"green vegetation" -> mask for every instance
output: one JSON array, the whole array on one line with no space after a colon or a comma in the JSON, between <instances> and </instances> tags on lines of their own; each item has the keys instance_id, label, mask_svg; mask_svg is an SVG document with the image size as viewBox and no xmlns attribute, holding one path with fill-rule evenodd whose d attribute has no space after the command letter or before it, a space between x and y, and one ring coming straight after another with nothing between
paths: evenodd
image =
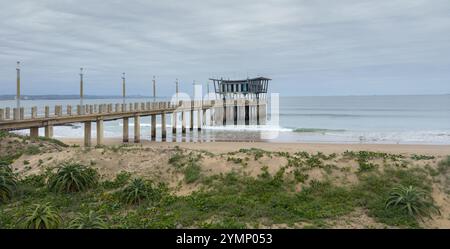
<instances>
[{"instance_id":1,"label":"green vegetation","mask_svg":"<svg viewBox=\"0 0 450 249\"><path fill-rule=\"evenodd\" d=\"M95 212L92 210L85 214L83 213L79 213L77 217L71 221L68 227L74 229L106 229L107 225L105 221L107 219L103 216L99 215Z\"/></svg>"},{"instance_id":2,"label":"green vegetation","mask_svg":"<svg viewBox=\"0 0 450 249\"><path fill-rule=\"evenodd\" d=\"M140 204L145 201L152 200L158 200L161 195L161 189L154 188L153 184L140 178L136 178L129 184L119 192L121 201L127 204L131 205L136 204Z\"/></svg>"},{"instance_id":3,"label":"green vegetation","mask_svg":"<svg viewBox=\"0 0 450 249\"><path fill-rule=\"evenodd\" d=\"M25 212L23 218L20 222L23 228L32 229L53 229L58 228L61 223L61 218L57 210L53 209L49 202L44 204L35 204Z\"/></svg>"},{"instance_id":4,"label":"green vegetation","mask_svg":"<svg viewBox=\"0 0 450 249\"><path fill-rule=\"evenodd\" d=\"M438 215L438 207L431 196L433 182L446 179L450 165L450 157L426 168L415 167L411 162L405 167L397 167L394 162L417 159L400 155L364 151L339 154L309 153L301 151L295 153L271 152L253 148L220 155L221 159L235 165L224 173L203 170L202 163L203 157L215 157L212 153L208 154L203 151L189 151L176 148L168 160L167 172L178 181L178 186L168 189L166 179L155 174L148 178L123 171L108 179L102 178L94 168L75 162L65 162L40 174L23 176L14 174L9 165L17 159L14 155L1 157L0 180L0 228L87 228L91 229L114 228L232 228L260 227L284 225L292 227L333 227L333 222L362 211L375 222L384 226L407 228L420 227L423 219L429 219ZM263 160L271 157L285 158L286 165L281 165L276 169ZM337 182L336 174L340 177L346 174L354 174L351 182ZM125 153L121 148L102 147L96 150L118 153ZM341 166L340 161L345 159L353 164ZM358 168L351 168L354 163L358 163ZM259 166L251 168L246 163Z\"/></svg>"},{"instance_id":5,"label":"green vegetation","mask_svg":"<svg viewBox=\"0 0 450 249\"><path fill-rule=\"evenodd\" d=\"M83 191L92 187L96 185L98 181L98 173L94 169L86 167L80 164L69 162L67 162L57 167L57 171L49 177L48 184L48 188L53 191L58 192L76 192Z\"/></svg>"},{"instance_id":6,"label":"green vegetation","mask_svg":"<svg viewBox=\"0 0 450 249\"><path fill-rule=\"evenodd\" d=\"M2 203L6 202L12 198L15 192L16 188L17 180L15 174L13 174L11 167L8 165L1 165L0 163L0 203Z\"/></svg>"},{"instance_id":7,"label":"green vegetation","mask_svg":"<svg viewBox=\"0 0 450 249\"><path fill-rule=\"evenodd\" d=\"M434 213L439 213L439 209L435 205L432 200L431 196L427 192L416 187L409 185L411 186L400 186L393 188L386 203L386 208L398 208L401 210L406 211L409 215L414 216L424 216L431 217L430 215Z\"/></svg>"}]
</instances>

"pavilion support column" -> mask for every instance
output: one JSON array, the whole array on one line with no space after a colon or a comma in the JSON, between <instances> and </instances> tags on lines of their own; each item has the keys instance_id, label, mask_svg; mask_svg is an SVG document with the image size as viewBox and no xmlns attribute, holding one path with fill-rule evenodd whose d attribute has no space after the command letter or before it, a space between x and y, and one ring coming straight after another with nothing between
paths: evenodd
<instances>
[{"instance_id":1,"label":"pavilion support column","mask_svg":"<svg viewBox=\"0 0 450 249\"><path fill-rule=\"evenodd\" d=\"M197 112L197 130L199 131L201 130L202 122L201 117L202 113L202 109L198 109Z\"/></svg>"},{"instance_id":2,"label":"pavilion support column","mask_svg":"<svg viewBox=\"0 0 450 249\"><path fill-rule=\"evenodd\" d=\"M237 125L237 121L239 113L238 110L237 104L237 100L234 100L233 105L233 115L234 125Z\"/></svg>"},{"instance_id":3,"label":"pavilion support column","mask_svg":"<svg viewBox=\"0 0 450 249\"><path fill-rule=\"evenodd\" d=\"M222 121L223 119L222 125L225 126L227 121L227 111L226 100L224 99L223 103L222 116L223 116Z\"/></svg>"},{"instance_id":4,"label":"pavilion support column","mask_svg":"<svg viewBox=\"0 0 450 249\"><path fill-rule=\"evenodd\" d=\"M30 130L30 136L33 140L34 139L38 138L39 134L39 127L31 127Z\"/></svg>"},{"instance_id":5,"label":"pavilion support column","mask_svg":"<svg viewBox=\"0 0 450 249\"><path fill-rule=\"evenodd\" d=\"M103 144L104 136L104 123L103 119L98 119L96 122L97 135L96 140L97 138L97 145L101 145Z\"/></svg>"},{"instance_id":6,"label":"pavilion support column","mask_svg":"<svg viewBox=\"0 0 450 249\"><path fill-rule=\"evenodd\" d=\"M210 125L211 127L214 123L214 108L210 108L209 111L210 121Z\"/></svg>"},{"instance_id":7,"label":"pavilion support column","mask_svg":"<svg viewBox=\"0 0 450 249\"><path fill-rule=\"evenodd\" d=\"M207 124L207 109L203 109L202 112L202 124L204 128Z\"/></svg>"},{"instance_id":8,"label":"pavilion support column","mask_svg":"<svg viewBox=\"0 0 450 249\"><path fill-rule=\"evenodd\" d=\"M194 103L192 100L191 104L190 115L190 131L193 131L194 127Z\"/></svg>"},{"instance_id":9,"label":"pavilion support column","mask_svg":"<svg viewBox=\"0 0 450 249\"><path fill-rule=\"evenodd\" d=\"M259 97L257 98L256 109L256 121L257 125L260 125L260 104Z\"/></svg>"},{"instance_id":10,"label":"pavilion support column","mask_svg":"<svg viewBox=\"0 0 450 249\"><path fill-rule=\"evenodd\" d=\"M156 140L156 114L152 114L151 117L151 138L152 140Z\"/></svg>"},{"instance_id":11,"label":"pavilion support column","mask_svg":"<svg viewBox=\"0 0 450 249\"><path fill-rule=\"evenodd\" d=\"M127 117L125 118L123 118L123 142L125 143L129 142L129 118Z\"/></svg>"},{"instance_id":12,"label":"pavilion support column","mask_svg":"<svg viewBox=\"0 0 450 249\"><path fill-rule=\"evenodd\" d=\"M91 122L89 121L85 122L84 123L84 143L85 147L90 147L91 145Z\"/></svg>"},{"instance_id":13,"label":"pavilion support column","mask_svg":"<svg viewBox=\"0 0 450 249\"><path fill-rule=\"evenodd\" d=\"M245 101L244 109L244 113L245 125L249 125L250 121L250 108L248 100Z\"/></svg>"},{"instance_id":14,"label":"pavilion support column","mask_svg":"<svg viewBox=\"0 0 450 249\"><path fill-rule=\"evenodd\" d=\"M175 134L176 134L177 128L177 119L178 117L177 112L174 111L172 114L172 133Z\"/></svg>"},{"instance_id":15,"label":"pavilion support column","mask_svg":"<svg viewBox=\"0 0 450 249\"><path fill-rule=\"evenodd\" d=\"M140 141L140 117L141 116L138 115L134 116L134 141L135 143L139 143Z\"/></svg>"},{"instance_id":16,"label":"pavilion support column","mask_svg":"<svg viewBox=\"0 0 450 249\"><path fill-rule=\"evenodd\" d=\"M167 133L166 128L166 114L164 111L161 115L161 135L162 141L165 141Z\"/></svg>"},{"instance_id":17,"label":"pavilion support column","mask_svg":"<svg viewBox=\"0 0 450 249\"><path fill-rule=\"evenodd\" d=\"M45 127L45 137L48 138L52 138L53 136L53 125L48 125L46 126Z\"/></svg>"},{"instance_id":18,"label":"pavilion support column","mask_svg":"<svg viewBox=\"0 0 450 249\"><path fill-rule=\"evenodd\" d=\"M182 126L182 134L185 134L186 132L186 116L185 111L183 111L181 112Z\"/></svg>"}]
</instances>

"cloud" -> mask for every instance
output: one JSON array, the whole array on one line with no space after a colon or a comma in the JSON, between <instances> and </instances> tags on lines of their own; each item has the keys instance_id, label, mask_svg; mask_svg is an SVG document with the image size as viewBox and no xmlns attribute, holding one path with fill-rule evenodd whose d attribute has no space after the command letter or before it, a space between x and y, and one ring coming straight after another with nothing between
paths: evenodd
<instances>
[{"instance_id":1,"label":"cloud","mask_svg":"<svg viewBox=\"0 0 450 249\"><path fill-rule=\"evenodd\" d=\"M0 13L0 85L4 93L14 93L15 61L20 60L23 65L23 90L25 94L63 93L68 94L77 93L79 66L86 67L86 94L120 94L120 73L126 72L130 94L151 94L151 77L157 74L158 84L166 86L158 92L168 95L173 92L175 77L182 81L182 90L191 91L193 81L205 83L210 76L241 77L263 75L273 78L272 90L288 95L378 94L415 93L450 93L450 2L443 0L426 1L422 0L348 0L334 1L328 0L234 1L107 1L33 1L29 0L10 2L0 0L3 9Z\"/></svg>"}]
</instances>

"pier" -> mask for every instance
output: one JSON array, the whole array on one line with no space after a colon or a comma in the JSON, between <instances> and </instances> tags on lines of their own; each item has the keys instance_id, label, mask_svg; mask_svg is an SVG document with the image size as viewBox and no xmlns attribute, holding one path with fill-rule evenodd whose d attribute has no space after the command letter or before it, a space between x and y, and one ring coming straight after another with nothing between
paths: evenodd
<instances>
[{"instance_id":1,"label":"pier","mask_svg":"<svg viewBox=\"0 0 450 249\"><path fill-rule=\"evenodd\" d=\"M45 128L45 137L52 138L54 126L68 125L78 123L84 124L84 146L92 146L92 123L96 122L96 145L102 145L104 138L104 122L121 119L123 120L123 142L129 142L129 120L134 119L134 137L133 142L139 143L141 139L140 124L140 118L147 116L151 116L151 140L155 140L156 136L157 116L160 116L161 138L165 140L167 132L167 117L171 117L173 134L178 133L176 122L181 115L181 132L185 135L188 126L191 132L194 128L194 119L197 118L197 130L201 130L209 121L211 125L229 125L263 123L266 116L266 100L242 99L228 100L217 100L162 102L115 103L88 105L67 106L57 105L50 107L46 105L40 115L36 106L27 109L23 107L15 108L5 107L0 109L0 130L11 131L29 129L31 139L39 136L39 128ZM191 113L188 125L186 118L186 112Z\"/></svg>"}]
</instances>

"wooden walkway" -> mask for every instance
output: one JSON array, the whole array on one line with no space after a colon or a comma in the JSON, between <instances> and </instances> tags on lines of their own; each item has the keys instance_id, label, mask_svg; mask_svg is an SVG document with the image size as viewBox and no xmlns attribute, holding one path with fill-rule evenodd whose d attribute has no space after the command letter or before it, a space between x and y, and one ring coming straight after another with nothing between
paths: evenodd
<instances>
[{"instance_id":1,"label":"wooden walkway","mask_svg":"<svg viewBox=\"0 0 450 249\"><path fill-rule=\"evenodd\" d=\"M194 130L194 113L197 113L197 129L201 130L209 120L210 125L234 125L241 123L248 125L251 120L256 120L256 124L260 124L264 122L266 115L266 100L231 99L226 101L218 100L194 101L164 102L144 102L124 104L117 103L113 104L77 105L75 109L70 105L65 106L57 105L52 108L52 113L49 106L44 107L44 111L39 115L37 107L31 107L27 113L24 108L6 108L0 109L0 130L5 130L10 131L15 130L30 129L30 137L34 138L39 136L39 127L45 127L45 136L49 138L53 137L53 127L60 125L67 125L75 123L84 123L84 142L85 146L91 146L91 126L92 122L96 122L97 136L96 141L98 146L103 144L103 122L112 120L123 119L123 142L129 142L129 118L134 119L134 142L140 143L140 117L151 116L151 137L153 141L156 136L156 116L161 115L161 135L162 139L166 139L166 118L167 114L172 114L172 133L177 133L177 121L180 114L181 116L181 132L186 134L186 112L190 112L189 130ZM209 110L209 116L207 116L207 110Z\"/></svg>"}]
</instances>

